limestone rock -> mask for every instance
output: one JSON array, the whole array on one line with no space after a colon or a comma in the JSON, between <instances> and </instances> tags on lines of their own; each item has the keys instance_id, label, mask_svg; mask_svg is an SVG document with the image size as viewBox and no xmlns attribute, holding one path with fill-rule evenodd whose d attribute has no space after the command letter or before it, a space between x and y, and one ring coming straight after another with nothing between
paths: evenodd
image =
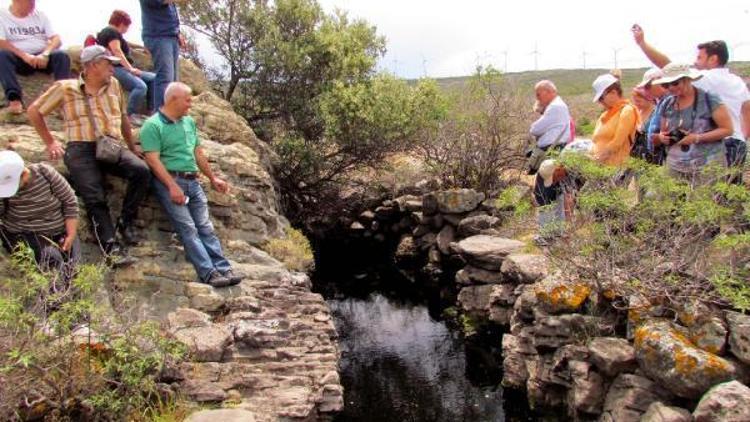
<instances>
[{"instance_id":1,"label":"limestone rock","mask_svg":"<svg viewBox=\"0 0 750 422\"><path fill-rule=\"evenodd\" d=\"M726 317L729 327L729 343L731 353L744 363L750 365L750 316L734 312L727 312Z\"/></svg>"},{"instance_id":2,"label":"limestone rock","mask_svg":"<svg viewBox=\"0 0 750 422\"><path fill-rule=\"evenodd\" d=\"M181 308L168 315L168 323L170 330L175 331L185 328L205 327L211 324L210 316L197 310L188 308Z\"/></svg>"},{"instance_id":3,"label":"limestone rock","mask_svg":"<svg viewBox=\"0 0 750 422\"><path fill-rule=\"evenodd\" d=\"M544 255L521 254L514 253L507 256L502 264L501 271L506 277L519 283L525 283L529 284L537 282L547 276L549 269L548 259Z\"/></svg>"},{"instance_id":4,"label":"limestone rock","mask_svg":"<svg viewBox=\"0 0 750 422\"><path fill-rule=\"evenodd\" d=\"M537 317L534 324L534 331L533 344L538 350L543 351L553 349L557 349L565 345L575 343L589 336L608 336L614 334L614 323L606 320L604 318L578 314L566 314L558 316L552 315Z\"/></svg>"},{"instance_id":5,"label":"limestone rock","mask_svg":"<svg viewBox=\"0 0 750 422\"><path fill-rule=\"evenodd\" d=\"M397 204L398 208L401 213L418 212L422 210L422 200L420 197L413 195L405 195L394 199L393 201Z\"/></svg>"},{"instance_id":6,"label":"limestone rock","mask_svg":"<svg viewBox=\"0 0 750 422\"><path fill-rule=\"evenodd\" d=\"M181 392L186 395L190 399L200 403L209 403L222 402L228 398L227 392L219 387L214 383L203 380L193 380L189 379L181 384Z\"/></svg>"},{"instance_id":7,"label":"limestone rock","mask_svg":"<svg viewBox=\"0 0 750 422\"><path fill-rule=\"evenodd\" d=\"M435 192L434 194L437 200L437 205L440 212L446 214L456 214L473 211L485 198L484 193L479 192L469 189L458 189L452 190Z\"/></svg>"},{"instance_id":8,"label":"limestone rock","mask_svg":"<svg viewBox=\"0 0 750 422\"><path fill-rule=\"evenodd\" d=\"M568 413L575 414L580 412L588 414L597 414L601 413L605 397L604 380L596 371L593 371L589 363L581 361L569 361L568 366L572 385L568 394L568 404L572 411Z\"/></svg>"},{"instance_id":9,"label":"limestone rock","mask_svg":"<svg viewBox=\"0 0 750 422\"><path fill-rule=\"evenodd\" d=\"M227 354L227 349L233 344L233 333L228 327L221 325L212 325L210 326L198 327L178 329L173 333L176 339L187 346L193 359L199 362L221 362Z\"/></svg>"},{"instance_id":10,"label":"limestone rock","mask_svg":"<svg viewBox=\"0 0 750 422\"><path fill-rule=\"evenodd\" d=\"M439 212L439 208L438 199L435 193L429 193L422 196L422 211L425 217L429 217L434 215Z\"/></svg>"},{"instance_id":11,"label":"limestone rock","mask_svg":"<svg viewBox=\"0 0 750 422\"><path fill-rule=\"evenodd\" d=\"M641 369L651 378L658 381L662 386L678 396L691 399L696 399L706 392L713 385L734 379L738 376L738 369L734 363L698 348L690 342L683 330L667 321L654 320L645 323L636 330L635 337L635 345L636 355Z\"/></svg>"},{"instance_id":12,"label":"limestone rock","mask_svg":"<svg viewBox=\"0 0 750 422\"><path fill-rule=\"evenodd\" d=\"M450 250L449 246L455 239L455 229L450 225L445 225L437 235L437 245L440 252L444 255L450 255Z\"/></svg>"},{"instance_id":13,"label":"limestone rock","mask_svg":"<svg viewBox=\"0 0 750 422\"><path fill-rule=\"evenodd\" d=\"M581 308L588 298L591 292L591 288L587 285L583 283L564 280L560 275L556 274L547 277L541 281L534 285L535 293L540 304L546 311L555 314L575 312Z\"/></svg>"},{"instance_id":14,"label":"limestone rock","mask_svg":"<svg viewBox=\"0 0 750 422\"><path fill-rule=\"evenodd\" d=\"M730 422L743 422L750 421L750 388L747 386L737 381L733 381L721 384L710 389L701 399L693 413L695 422L711 422L715 421Z\"/></svg>"},{"instance_id":15,"label":"limestone rock","mask_svg":"<svg viewBox=\"0 0 750 422\"><path fill-rule=\"evenodd\" d=\"M643 422L691 422L693 419L689 411L676 407L668 406L660 402L655 402L650 405L640 421Z\"/></svg>"},{"instance_id":16,"label":"limestone rock","mask_svg":"<svg viewBox=\"0 0 750 422\"><path fill-rule=\"evenodd\" d=\"M489 312L488 319L493 322L500 325L509 325L514 311L513 308L515 302L520 292L517 292L515 286L506 284L501 284L499 285L493 285L493 286L490 292L489 307Z\"/></svg>"},{"instance_id":17,"label":"limestone rock","mask_svg":"<svg viewBox=\"0 0 750 422\"><path fill-rule=\"evenodd\" d=\"M500 270L503 260L509 255L520 250L524 247L523 243L518 241L504 238L484 235L476 235L453 244L456 252L462 255L472 264L478 267L496 271Z\"/></svg>"},{"instance_id":18,"label":"limestone rock","mask_svg":"<svg viewBox=\"0 0 750 422\"><path fill-rule=\"evenodd\" d=\"M459 222L458 227L458 235L463 238L474 236L480 234L484 230L501 227L502 222L499 218L488 215L479 215L477 216L467 217Z\"/></svg>"},{"instance_id":19,"label":"limestone rock","mask_svg":"<svg viewBox=\"0 0 750 422\"><path fill-rule=\"evenodd\" d=\"M224 422L255 422L255 415L250 411L242 409L213 409L209 410L204 410L191 414L184 422L215 422L219 421Z\"/></svg>"},{"instance_id":20,"label":"limestone rock","mask_svg":"<svg viewBox=\"0 0 750 422\"><path fill-rule=\"evenodd\" d=\"M599 421L604 422L638 422L650 405L654 402L666 399L663 389L648 379L634 374L621 374L614 381L608 391L605 400L604 409Z\"/></svg>"},{"instance_id":21,"label":"limestone rock","mask_svg":"<svg viewBox=\"0 0 750 422\"><path fill-rule=\"evenodd\" d=\"M486 318L489 311L490 297L493 287L492 285L482 285L478 286L471 286L465 287L459 292L457 301L459 305L464 312Z\"/></svg>"},{"instance_id":22,"label":"limestone rock","mask_svg":"<svg viewBox=\"0 0 750 422\"><path fill-rule=\"evenodd\" d=\"M601 337L592 339L588 345L591 356L591 360L602 373L609 377L614 377L623 372L631 372L637 369L637 363L633 346L626 339L611 337Z\"/></svg>"},{"instance_id":23,"label":"limestone rock","mask_svg":"<svg viewBox=\"0 0 750 422\"><path fill-rule=\"evenodd\" d=\"M502 385L505 387L520 389L525 387L528 377L528 371L526 365L526 360L530 353L523 353L524 349L521 345L522 339L516 336L505 333L502 338L503 374ZM528 351L531 349L527 348L524 350Z\"/></svg>"},{"instance_id":24,"label":"limestone rock","mask_svg":"<svg viewBox=\"0 0 750 422\"><path fill-rule=\"evenodd\" d=\"M402 236L400 241L395 252L395 259L398 263L402 265L407 264L415 260L419 253L412 236L406 235Z\"/></svg>"},{"instance_id":25,"label":"limestone rock","mask_svg":"<svg viewBox=\"0 0 750 422\"><path fill-rule=\"evenodd\" d=\"M726 348L728 332L724 323L719 317L711 317L700 323L694 324L689 330L691 341L699 348L711 353L719 355L724 354Z\"/></svg>"},{"instance_id":26,"label":"limestone rock","mask_svg":"<svg viewBox=\"0 0 750 422\"><path fill-rule=\"evenodd\" d=\"M491 284L500 284L506 282L505 276L501 273L497 271L491 271L469 265L457 272L456 277L457 284L464 285Z\"/></svg>"}]
</instances>

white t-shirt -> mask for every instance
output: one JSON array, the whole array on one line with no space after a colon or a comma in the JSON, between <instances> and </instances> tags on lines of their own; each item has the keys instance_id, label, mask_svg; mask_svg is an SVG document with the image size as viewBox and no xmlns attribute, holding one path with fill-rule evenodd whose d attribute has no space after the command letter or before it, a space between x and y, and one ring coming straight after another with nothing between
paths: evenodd
<instances>
[{"instance_id":1,"label":"white t-shirt","mask_svg":"<svg viewBox=\"0 0 750 422\"><path fill-rule=\"evenodd\" d=\"M734 133L732 137L742 140L745 140L742 129L741 118L741 110L743 102L750 101L750 92L745 83L740 77L729 72L728 68L717 68L709 70L702 71L703 77L693 82L693 85L719 97L722 103L727 106L733 125Z\"/></svg>"},{"instance_id":2,"label":"white t-shirt","mask_svg":"<svg viewBox=\"0 0 750 422\"><path fill-rule=\"evenodd\" d=\"M24 52L31 54L37 54L41 52L46 48L49 38L56 35L47 16L39 10L35 10L27 16L23 18L19 18L15 16L7 9L0 9L0 38L9 42Z\"/></svg>"}]
</instances>

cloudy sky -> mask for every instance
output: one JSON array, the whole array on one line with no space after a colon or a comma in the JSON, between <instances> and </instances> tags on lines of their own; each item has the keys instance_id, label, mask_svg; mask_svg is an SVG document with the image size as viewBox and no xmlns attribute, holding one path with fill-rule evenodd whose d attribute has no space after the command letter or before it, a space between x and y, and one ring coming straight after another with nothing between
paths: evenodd
<instances>
[{"instance_id":1,"label":"cloudy sky","mask_svg":"<svg viewBox=\"0 0 750 422\"><path fill-rule=\"evenodd\" d=\"M608 68L614 67L616 55L618 67L643 67L648 64L633 42L629 29L634 22L640 23L646 32L647 39L677 61L693 61L697 42L721 38L728 42L733 59L750 61L750 3L746 0L715 0L698 7L685 1L669 0L638 0L605 2L594 0L575 0L566 2L546 0L513 0L506 2L487 0L319 0L327 12L339 8L348 12L351 16L365 19L377 27L379 33L387 38L388 53L378 65L403 77L413 78L423 76L441 77L467 75L479 64L491 64L501 70L514 71L557 68L579 68L584 66ZM112 10L118 8L128 11L135 21L126 38L140 43L140 12L138 0L37 0L37 7L48 13L66 45L82 43L86 33L95 32L105 25ZM11 0L0 0L1 7L7 7ZM210 55L208 44L205 52Z\"/></svg>"}]
</instances>

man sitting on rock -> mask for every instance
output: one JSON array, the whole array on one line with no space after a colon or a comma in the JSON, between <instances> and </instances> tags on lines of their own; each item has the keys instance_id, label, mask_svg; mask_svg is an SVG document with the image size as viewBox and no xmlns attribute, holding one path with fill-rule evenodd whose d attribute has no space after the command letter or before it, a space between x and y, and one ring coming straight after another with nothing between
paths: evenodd
<instances>
[{"instance_id":1,"label":"man sitting on rock","mask_svg":"<svg viewBox=\"0 0 750 422\"><path fill-rule=\"evenodd\" d=\"M140 133L141 142L146 156L146 161L156 177L153 180L154 191L184 246L186 257L192 263L201 281L214 287L223 287L238 284L243 277L234 274L228 261L223 254L220 242L209 218L207 198L199 182L200 173L206 176L214 189L222 193L229 192L229 185L213 173L198 136L195 121L188 115L191 105L191 88L180 82L170 83L165 92L165 102L158 112L145 121Z\"/></svg>"},{"instance_id":2,"label":"man sitting on rock","mask_svg":"<svg viewBox=\"0 0 750 422\"><path fill-rule=\"evenodd\" d=\"M115 266L133 263L134 259L125 255L116 239L116 230L109 212L104 185L104 174L108 173L129 180L122 206L121 215L117 227L125 244L135 245L138 241L135 224L138 209L148 191L151 174L133 141L130 124L125 113L125 108L119 83L113 76L113 64L120 61L101 46L96 45L84 48L81 54L81 62L84 70L80 78L58 81L29 107L28 117L45 143L49 159L54 161L63 158L70 175L71 184L84 201L94 234L103 252ZM59 109L62 111L66 141L66 149L52 136L43 117ZM97 153L97 146L106 136L118 144L123 138L129 147L118 149L119 155L115 162L104 162Z\"/></svg>"},{"instance_id":3,"label":"man sitting on rock","mask_svg":"<svg viewBox=\"0 0 750 422\"><path fill-rule=\"evenodd\" d=\"M0 10L0 79L8 104L7 110L14 115L23 113L22 90L15 74L29 75L37 71L48 73L53 73L55 80L70 78L70 59L66 53L58 49L61 44L60 37L54 31L47 16L42 12L35 9L35 0L13 0L8 10Z\"/></svg>"}]
</instances>

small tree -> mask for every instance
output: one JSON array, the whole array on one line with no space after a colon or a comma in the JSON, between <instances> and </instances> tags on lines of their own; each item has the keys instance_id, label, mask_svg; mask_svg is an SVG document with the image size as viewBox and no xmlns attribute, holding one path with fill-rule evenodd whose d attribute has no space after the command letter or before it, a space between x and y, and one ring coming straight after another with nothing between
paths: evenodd
<instances>
[{"instance_id":1,"label":"small tree","mask_svg":"<svg viewBox=\"0 0 750 422\"><path fill-rule=\"evenodd\" d=\"M423 132L424 136L419 146L420 154L436 176L440 178L444 186L448 186L477 189L486 192L494 190L502 184L501 177L508 171L519 170L523 161L528 129L525 125L528 107L509 83L504 80L499 72L491 68L483 68L479 67L473 77L467 90L455 95L447 113L449 117L435 130Z\"/></svg>"}]
</instances>

